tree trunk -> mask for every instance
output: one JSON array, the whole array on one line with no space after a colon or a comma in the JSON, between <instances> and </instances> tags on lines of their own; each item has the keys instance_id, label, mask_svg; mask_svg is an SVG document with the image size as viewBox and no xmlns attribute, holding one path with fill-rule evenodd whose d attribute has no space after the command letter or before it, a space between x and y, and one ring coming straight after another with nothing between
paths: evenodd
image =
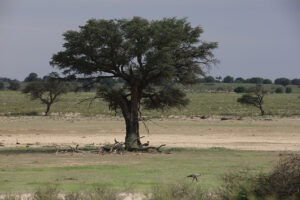
<instances>
[{"instance_id":1,"label":"tree trunk","mask_svg":"<svg viewBox=\"0 0 300 200\"><path fill-rule=\"evenodd\" d=\"M45 111L45 116L49 116L48 115L51 105L51 103L48 103L47 106L46 113Z\"/></svg>"},{"instance_id":2,"label":"tree trunk","mask_svg":"<svg viewBox=\"0 0 300 200\"><path fill-rule=\"evenodd\" d=\"M259 108L261 112L261 116L264 116L264 111L262 107L262 106L261 104Z\"/></svg>"},{"instance_id":3,"label":"tree trunk","mask_svg":"<svg viewBox=\"0 0 300 200\"><path fill-rule=\"evenodd\" d=\"M139 132L139 128L138 109L138 91L137 87L134 87L131 91L131 92L130 113L127 113L126 116L124 116L126 124L126 130L125 145L127 150L133 150L141 147L140 137Z\"/></svg>"},{"instance_id":4,"label":"tree trunk","mask_svg":"<svg viewBox=\"0 0 300 200\"><path fill-rule=\"evenodd\" d=\"M130 120L126 120L126 130L125 145L126 149L130 151L131 150L137 149L141 147L140 137L139 132L139 123L138 121Z\"/></svg>"}]
</instances>

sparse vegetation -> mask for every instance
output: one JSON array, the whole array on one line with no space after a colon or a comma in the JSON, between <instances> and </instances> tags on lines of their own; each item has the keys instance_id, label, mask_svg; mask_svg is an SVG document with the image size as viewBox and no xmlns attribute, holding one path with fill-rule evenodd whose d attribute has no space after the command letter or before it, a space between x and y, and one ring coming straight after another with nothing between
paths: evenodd
<instances>
[{"instance_id":1,"label":"sparse vegetation","mask_svg":"<svg viewBox=\"0 0 300 200\"><path fill-rule=\"evenodd\" d=\"M268 93L268 91L264 89L262 85L258 85L255 87L253 87L247 90L248 94L245 94L241 97L237 99L237 103L238 102L242 104L249 105L256 107L260 109L261 115L262 117L265 113L265 112L263 108L264 98Z\"/></svg>"},{"instance_id":2,"label":"sparse vegetation","mask_svg":"<svg viewBox=\"0 0 300 200\"><path fill-rule=\"evenodd\" d=\"M272 171L258 174L259 175L255 175L248 172L243 172L235 173L224 176L224 185L220 194L220 199L229 200L270 200L295 200L300 199L300 154L284 155L284 153L278 163Z\"/></svg>"},{"instance_id":3,"label":"sparse vegetation","mask_svg":"<svg viewBox=\"0 0 300 200\"><path fill-rule=\"evenodd\" d=\"M58 75L55 73L51 73L53 74L50 74L48 79L42 82L33 82L29 80L28 79L29 84L22 90L23 93L31 95L30 96L32 101L33 100L39 99L40 100L42 104L46 104L46 108L45 115L47 116L53 103L59 101L59 97L63 94L67 92L67 90L64 82L60 81Z\"/></svg>"},{"instance_id":4,"label":"sparse vegetation","mask_svg":"<svg viewBox=\"0 0 300 200\"><path fill-rule=\"evenodd\" d=\"M276 87L275 93L280 94L284 92L283 88L282 87L278 87L277 89Z\"/></svg>"}]
</instances>

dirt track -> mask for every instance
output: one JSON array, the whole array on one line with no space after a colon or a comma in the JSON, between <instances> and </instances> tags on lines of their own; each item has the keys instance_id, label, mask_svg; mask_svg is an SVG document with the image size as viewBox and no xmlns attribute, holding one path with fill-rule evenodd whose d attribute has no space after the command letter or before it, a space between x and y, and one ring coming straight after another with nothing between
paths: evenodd
<instances>
[{"instance_id":1,"label":"dirt track","mask_svg":"<svg viewBox=\"0 0 300 200\"><path fill-rule=\"evenodd\" d=\"M149 140L151 145L167 144L167 147L193 147L198 148L223 147L233 149L255 150L294 151L300 151L300 119L285 119L259 120L230 120L222 121L219 119L210 119L206 120L196 119L168 119L163 120L156 120L147 123L151 133L149 135L141 123L141 135L147 136L142 140L146 142ZM97 144L101 143L112 142L114 138L121 141L124 140L125 127L124 122L120 119L72 117L22 117L18 118L10 117L0 117L0 141L4 147L25 146L41 146L55 144L80 144L80 146L93 143Z\"/></svg>"}]
</instances>

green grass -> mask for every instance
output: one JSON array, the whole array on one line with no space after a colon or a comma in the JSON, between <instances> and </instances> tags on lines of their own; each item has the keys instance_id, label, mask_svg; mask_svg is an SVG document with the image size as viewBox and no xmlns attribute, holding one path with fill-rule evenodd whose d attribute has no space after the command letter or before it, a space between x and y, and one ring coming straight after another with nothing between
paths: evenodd
<instances>
[{"instance_id":1,"label":"green grass","mask_svg":"<svg viewBox=\"0 0 300 200\"><path fill-rule=\"evenodd\" d=\"M236 102L237 98L241 96L241 94L229 93L188 93L188 97L190 100L190 104L186 107L181 109L173 108L164 112L158 111L142 111L145 116L152 117L161 117L184 116L189 117L206 115L207 116L226 116L243 117L247 116L254 117L259 116L259 110L254 107L242 105ZM66 114L66 113L75 115L79 114L85 116L93 116L97 115L114 116L114 112L109 111L107 104L100 99L98 99L91 103L87 102L79 103L81 100L93 97L95 94L91 92L87 93L82 92L78 93L69 93L61 97L61 101L54 104L51 109L52 114ZM40 115L44 112L46 107L37 100L35 101L30 101L29 97L19 92L5 91L0 91L0 114L9 116L28 115ZM266 96L264 106L267 116L291 117L296 116L300 116L300 103L299 94L294 93L292 94L273 94Z\"/></svg>"},{"instance_id":2,"label":"green grass","mask_svg":"<svg viewBox=\"0 0 300 200\"><path fill-rule=\"evenodd\" d=\"M254 173L262 171L268 171L273 166L277 159L277 152L239 151L229 150L222 148L213 148L211 149L174 149L173 154L145 154L127 153L124 155L106 155L102 156L91 154L70 154L28 153L17 154L12 152L0 154L0 193L9 192L31 192L43 185L54 185L63 191L82 191L91 189L96 186L102 185L119 190L123 190L127 188L134 188L138 191L145 191L157 184L170 184L182 181L187 181L185 177L191 173L201 173L204 175L200 179L201 188L210 189L217 189L221 184L220 176L226 173L243 169L247 169Z\"/></svg>"}]
</instances>

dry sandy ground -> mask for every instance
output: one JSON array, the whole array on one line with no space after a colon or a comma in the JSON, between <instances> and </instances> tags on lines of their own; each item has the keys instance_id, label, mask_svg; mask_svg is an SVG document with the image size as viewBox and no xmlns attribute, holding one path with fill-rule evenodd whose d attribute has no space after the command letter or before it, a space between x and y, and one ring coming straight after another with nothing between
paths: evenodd
<instances>
[{"instance_id":1,"label":"dry sandy ground","mask_svg":"<svg viewBox=\"0 0 300 200\"><path fill-rule=\"evenodd\" d=\"M167 147L188 147L199 148L222 147L233 149L253 150L296 151L300 151L300 119L279 119L275 118L271 120L256 119L232 120L221 121L220 119L208 119L204 120L198 119L171 119L155 120L147 122L150 133L147 132L141 122L141 134L146 136L143 141L149 141L153 145L167 144ZM112 118L113 119L97 117L92 118L86 117L0 117L0 140L1 148L5 147L24 146L42 146L56 144L78 144L82 146L89 144L112 143L115 138L120 141L124 140L125 134L125 127L122 119Z\"/></svg>"}]
</instances>

